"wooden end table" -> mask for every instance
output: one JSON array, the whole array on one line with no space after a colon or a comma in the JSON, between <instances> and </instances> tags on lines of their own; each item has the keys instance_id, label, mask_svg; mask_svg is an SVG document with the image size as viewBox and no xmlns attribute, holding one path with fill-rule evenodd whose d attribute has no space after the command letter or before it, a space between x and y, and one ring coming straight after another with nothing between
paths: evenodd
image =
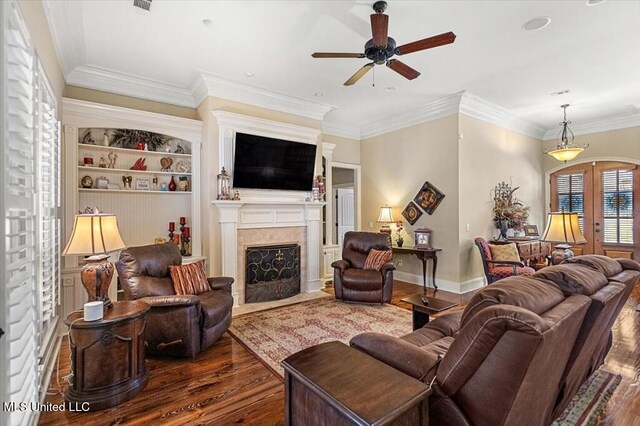
<instances>
[{"instance_id":1,"label":"wooden end table","mask_svg":"<svg viewBox=\"0 0 640 426\"><path fill-rule=\"evenodd\" d=\"M340 342L335 341L317 345L294 354L282 361L285 372L285 425L321 425L428 425L428 407L427 398L431 391L427 385L403 373L364 353L350 347Z\"/></svg>"},{"instance_id":2,"label":"wooden end table","mask_svg":"<svg viewBox=\"0 0 640 426\"><path fill-rule=\"evenodd\" d=\"M423 296L418 294L401 299L401 301L412 305L413 330L421 328L430 321L429 314L440 312L451 308L458 305L455 303L444 300L431 297L426 297L429 303L425 304L422 300Z\"/></svg>"},{"instance_id":3,"label":"wooden end table","mask_svg":"<svg viewBox=\"0 0 640 426\"><path fill-rule=\"evenodd\" d=\"M427 296L427 263L430 259L433 263L432 276L432 284L435 290L438 290L435 278L436 277L437 261L437 253L443 250L442 249L434 248L421 248L402 246L404 247L392 247L392 253L415 255L422 262L423 272L423 285L424 295Z\"/></svg>"},{"instance_id":4,"label":"wooden end table","mask_svg":"<svg viewBox=\"0 0 640 426\"><path fill-rule=\"evenodd\" d=\"M73 380L65 394L65 401L72 403L89 403L89 410L95 411L116 405L134 396L144 388L148 380L145 358L145 313L151 308L148 304L137 301L116 301L112 307L104 310L103 320L89 322L82 320L83 312L74 312L68 315L64 322L70 329Z\"/></svg>"}]
</instances>

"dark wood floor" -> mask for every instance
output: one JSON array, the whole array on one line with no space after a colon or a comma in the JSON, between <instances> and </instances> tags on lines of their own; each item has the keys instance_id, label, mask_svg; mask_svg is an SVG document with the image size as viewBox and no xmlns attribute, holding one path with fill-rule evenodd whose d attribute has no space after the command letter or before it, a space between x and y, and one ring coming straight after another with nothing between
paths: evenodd
<instances>
[{"instance_id":1,"label":"dark wood floor","mask_svg":"<svg viewBox=\"0 0 640 426\"><path fill-rule=\"evenodd\" d=\"M149 382L143 392L130 400L116 407L95 413L46 412L41 414L39 425L111 425L124 424L211 425L245 424L250 425L283 425L284 389L282 381L230 336L226 333L212 348L202 353L194 360L148 358ZM640 297L640 285L625 307L614 327L614 345L606 361L605 369L622 374L623 380L607 407L603 425L640 425L640 313L634 309ZM414 285L395 281L392 304L409 309L409 305L399 301L402 297L417 293L419 288ZM69 349L65 339L62 344L59 373L60 385L64 390L65 383L62 379L70 370ZM458 295L439 290L436 297L459 303L461 310L472 294ZM58 393L47 397L47 402L60 403L64 400L58 392L55 370L51 380L50 392Z\"/></svg>"}]
</instances>

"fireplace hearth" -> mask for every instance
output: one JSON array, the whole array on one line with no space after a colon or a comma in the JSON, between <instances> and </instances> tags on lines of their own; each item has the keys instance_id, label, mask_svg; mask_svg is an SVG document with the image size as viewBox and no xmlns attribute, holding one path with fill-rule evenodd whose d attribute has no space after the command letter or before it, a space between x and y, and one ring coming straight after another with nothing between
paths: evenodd
<instances>
[{"instance_id":1,"label":"fireplace hearth","mask_svg":"<svg viewBox=\"0 0 640 426\"><path fill-rule=\"evenodd\" d=\"M300 269L300 246L296 244L281 244L277 245L246 247L245 303L256 303L284 299L300 293L301 276Z\"/></svg>"}]
</instances>

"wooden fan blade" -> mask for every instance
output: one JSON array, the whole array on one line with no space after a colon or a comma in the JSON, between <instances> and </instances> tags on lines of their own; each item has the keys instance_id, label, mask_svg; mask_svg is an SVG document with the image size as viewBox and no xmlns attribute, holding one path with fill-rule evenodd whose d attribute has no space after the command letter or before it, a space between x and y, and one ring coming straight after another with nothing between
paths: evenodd
<instances>
[{"instance_id":1,"label":"wooden fan blade","mask_svg":"<svg viewBox=\"0 0 640 426\"><path fill-rule=\"evenodd\" d=\"M400 61L395 59L387 61L387 66L404 77L410 80L417 78L421 73Z\"/></svg>"},{"instance_id":2,"label":"wooden fan blade","mask_svg":"<svg viewBox=\"0 0 640 426\"><path fill-rule=\"evenodd\" d=\"M452 32L448 32L439 35L427 38L399 46L395 50L395 55L401 55L423 50L440 46L453 43L456 39L456 35Z\"/></svg>"},{"instance_id":3,"label":"wooden fan blade","mask_svg":"<svg viewBox=\"0 0 640 426\"><path fill-rule=\"evenodd\" d=\"M379 47L386 47L388 43L388 15L378 13L370 15L371 21L371 25L373 38L373 42L374 46Z\"/></svg>"},{"instance_id":4,"label":"wooden fan blade","mask_svg":"<svg viewBox=\"0 0 640 426\"><path fill-rule=\"evenodd\" d=\"M320 52L316 52L311 55L311 56L315 58L364 58L366 54L362 53L334 53Z\"/></svg>"},{"instance_id":5,"label":"wooden fan blade","mask_svg":"<svg viewBox=\"0 0 640 426\"><path fill-rule=\"evenodd\" d=\"M349 86L354 84L369 71L375 65L372 61L372 63L367 64L360 69L351 77L344 83L345 86Z\"/></svg>"}]
</instances>

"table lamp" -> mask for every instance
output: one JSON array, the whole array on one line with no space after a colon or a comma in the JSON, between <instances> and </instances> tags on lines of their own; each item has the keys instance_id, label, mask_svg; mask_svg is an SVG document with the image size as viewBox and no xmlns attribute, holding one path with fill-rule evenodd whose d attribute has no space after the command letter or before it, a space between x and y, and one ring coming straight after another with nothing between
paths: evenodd
<instances>
[{"instance_id":1,"label":"table lamp","mask_svg":"<svg viewBox=\"0 0 640 426\"><path fill-rule=\"evenodd\" d=\"M126 247L120 235L115 215L98 213L97 208L93 214L79 214L75 216L74 224L71 236L62 255L85 255L85 263L81 272L81 281L87 292L89 302L102 301L105 307L110 308L112 303L108 296L108 289L113 276L114 266L108 259L109 253Z\"/></svg>"},{"instance_id":2,"label":"table lamp","mask_svg":"<svg viewBox=\"0 0 640 426\"><path fill-rule=\"evenodd\" d=\"M578 214L573 212L552 212L548 214L548 219L546 227L541 237L541 241L558 243L551 255L552 264L555 265L574 256L574 254L569 244L582 244L587 242L580 229L578 218Z\"/></svg>"},{"instance_id":3,"label":"table lamp","mask_svg":"<svg viewBox=\"0 0 640 426\"><path fill-rule=\"evenodd\" d=\"M379 216L377 222L383 224L379 232L391 234L391 230L389 224L391 223L395 223L392 212L392 208L386 205L380 208Z\"/></svg>"}]
</instances>

